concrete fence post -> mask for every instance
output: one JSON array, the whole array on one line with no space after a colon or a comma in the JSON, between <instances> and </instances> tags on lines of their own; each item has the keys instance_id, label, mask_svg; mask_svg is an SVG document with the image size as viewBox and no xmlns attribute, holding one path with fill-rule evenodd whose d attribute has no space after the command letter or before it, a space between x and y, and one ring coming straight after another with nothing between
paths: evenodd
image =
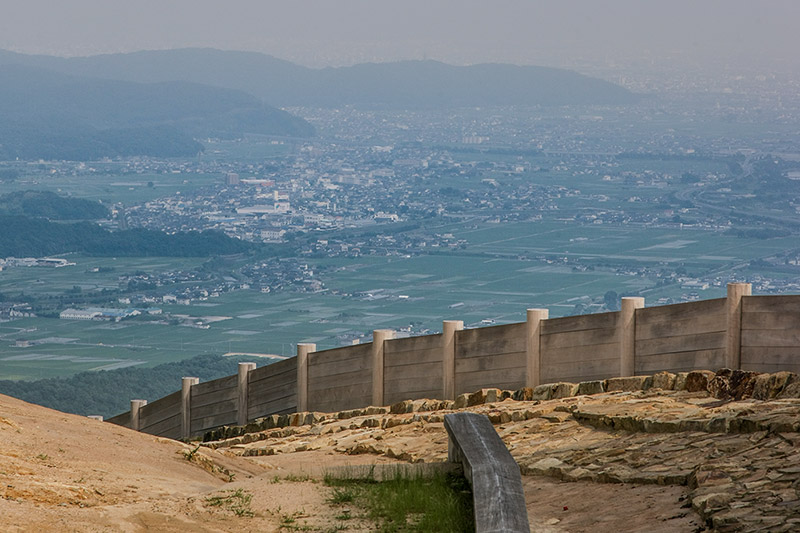
<instances>
[{"instance_id":1,"label":"concrete fence post","mask_svg":"<svg viewBox=\"0 0 800 533\"><path fill-rule=\"evenodd\" d=\"M525 387L535 387L541 384L541 346L540 341L542 321L549 318L549 309L527 309L526 334L526 370Z\"/></svg>"},{"instance_id":2,"label":"concrete fence post","mask_svg":"<svg viewBox=\"0 0 800 533\"><path fill-rule=\"evenodd\" d=\"M130 423L132 429L136 431L140 431L140 409L147 404L146 400L139 399L135 399L130 402L131 410L130 408L131 415L131 419Z\"/></svg>"},{"instance_id":3,"label":"concrete fence post","mask_svg":"<svg viewBox=\"0 0 800 533\"><path fill-rule=\"evenodd\" d=\"M625 297L621 299L621 309L619 319L618 327L620 347L620 376L622 377L635 375L635 313L636 309L644 308L645 302L644 298L638 297Z\"/></svg>"},{"instance_id":4,"label":"concrete fence post","mask_svg":"<svg viewBox=\"0 0 800 533\"><path fill-rule=\"evenodd\" d=\"M394 331L387 329L373 330L372 357L372 405L378 406L382 406L384 402L384 341L394 338Z\"/></svg>"},{"instance_id":5,"label":"concrete fence post","mask_svg":"<svg viewBox=\"0 0 800 533\"><path fill-rule=\"evenodd\" d=\"M299 343L297 346L297 412L303 412L308 411L308 364L309 354L316 351L316 344L312 343Z\"/></svg>"},{"instance_id":6,"label":"concrete fence post","mask_svg":"<svg viewBox=\"0 0 800 533\"><path fill-rule=\"evenodd\" d=\"M731 369L741 369L741 341L742 319L742 296L751 296L752 290L752 286L748 283L729 283L727 286L727 297L726 308L727 322L726 345L726 366Z\"/></svg>"},{"instance_id":7,"label":"concrete fence post","mask_svg":"<svg viewBox=\"0 0 800 533\"><path fill-rule=\"evenodd\" d=\"M248 401L249 387L248 378L249 372L256 368L256 364L252 362L240 362L238 365L238 378L237 387L238 391L237 414L237 419L238 425L246 425L248 421Z\"/></svg>"},{"instance_id":8,"label":"concrete fence post","mask_svg":"<svg viewBox=\"0 0 800 533\"><path fill-rule=\"evenodd\" d=\"M189 439L191 436L191 387L199 383L199 378L195 377L182 377L181 404L181 439Z\"/></svg>"},{"instance_id":9,"label":"concrete fence post","mask_svg":"<svg viewBox=\"0 0 800 533\"><path fill-rule=\"evenodd\" d=\"M463 330L463 321L457 320L443 320L442 347L443 375L443 399L448 400L455 400L455 339L456 331Z\"/></svg>"}]
</instances>

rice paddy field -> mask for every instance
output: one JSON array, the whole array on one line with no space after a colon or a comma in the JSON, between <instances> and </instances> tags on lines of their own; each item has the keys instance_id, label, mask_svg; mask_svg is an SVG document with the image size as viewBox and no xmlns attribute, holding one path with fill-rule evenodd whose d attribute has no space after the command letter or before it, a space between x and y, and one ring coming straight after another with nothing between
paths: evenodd
<instances>
[{"instance_id":1,"label":"rice paddy field","mask_svg":"<svg viewBox=\"0 0 800 533\"><path fill-rule=\"evenodd\" d=\"M26 318L0 323L0 376L4 379L33 379L68 375L80 371L157 364L209 353L294 355L297 342L316 342L319 348L332 348L358 340L369 341L372 329L413 327L412 333L440 330L442 319L462 319L468 327L523 321L527 307L547 307L553 317L572 313L576 305L602 297L606 291L643 294L651 306L661 298L679 298L687 292L675 284L657 288L652 278L618 270L612 263L625 264L628 272L637 267L674 268L681 265L690 272L720 272L721 276L745 267L751 259L767 256L791 246L790 238L751 240L727 236L706 230L664 228L576 226L560 221L546 221L442 228L469 242L466 250L431 255L318 259L308 260L317 269L323 269L326 291L314 293L277 292L265 294L255 290L241 290L185 305L160 305L166 315L196 318L208 325L208 329L128 318L118 323L45 318ZM194 268L202 259L172 258L102 258L67 256L76 265L62 268L10 268L0 273L0 292L22 289L41 297L79 287L86 291L117 288L119 274L137 271L155 272ZM724 296L724 285L698 291L702 299ZM570 260L595 266L593 270L575 271Z\"/></svg>"}]
</instances>

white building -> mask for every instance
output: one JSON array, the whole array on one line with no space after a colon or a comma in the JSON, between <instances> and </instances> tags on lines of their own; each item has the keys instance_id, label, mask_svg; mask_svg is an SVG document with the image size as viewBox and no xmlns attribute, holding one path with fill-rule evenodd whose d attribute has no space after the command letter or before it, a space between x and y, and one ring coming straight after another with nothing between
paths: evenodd
<instances>
[{"instance_id":1,"label":"white building","mask_svg":"<svg viewBox=\"0 0 800 533\"><path fill-rule=\"evenodd\" d=\"M91 320L96 319L101 316L101 312L96 310L81 310L69 308L62 311L59 315L59 319Z\"/></svg>"}]
</instances>

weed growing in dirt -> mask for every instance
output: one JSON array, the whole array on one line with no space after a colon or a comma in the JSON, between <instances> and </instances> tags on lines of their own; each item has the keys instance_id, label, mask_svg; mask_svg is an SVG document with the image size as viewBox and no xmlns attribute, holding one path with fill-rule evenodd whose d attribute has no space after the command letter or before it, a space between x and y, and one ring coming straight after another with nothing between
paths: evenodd
<instances>
[{"instance_id":1,"label":"weed growing in dirt","mask_svg":"<svg viewBox=\"0 0 800 533\"><path fill-rule=\"evenodd\" d=\"M198 444L197 447L190 451L187 450L183 450L183 453L186 460L190 461L190 462L195 460L195 457L201 446L202 445Z\"/></svg>"},{"instance_id":2,"label":"weed growing in dirt","mask_svg":"<svg viewBox=\"0 0 800 533\"><path fill-rule=\"evenodd\" d=\"M338 515L334 517L338 520L342 520L342 521L351 519L352 517L349 510L345 509Z\"/></svg>"},{"instance_id":3,"label":"weed growing in dirt","mask_svg":"<svg viewBox=\"0 0 800 533\"><path fill-rule=\"evenodd\" d=\"M311 531L313 527L303 524L298 524L296 519L306 516L303 512L299 511L292 514L281 514L280 528L281 530L298 531Z\"/></svg>"},{"instance_id":4,"label":"weed growing in dirt","mask_svg":"<svg viewBox=\"0 0 800 533\"><path fill-rule=\"evenodd\" d=\"M241 489L237 489L234 491L225 491L220 495L206 498L205 502L207 506L215 507L219 507L229 511L240 517L250 517L255 516L250 507L252 495Z\"/></svg>"},{"instance_id":5,"label":"weed growing in dirt","mask_svg":"<svg viewBox=\"0 0 800 533\"><path fill-rule=\"evenodd\" d=\"M330 503L335 504L339 504L348 503L353 501L356 495L356 490L351 487L334 487L332 495L326 500Z\"/></svg>"}]
</instances>

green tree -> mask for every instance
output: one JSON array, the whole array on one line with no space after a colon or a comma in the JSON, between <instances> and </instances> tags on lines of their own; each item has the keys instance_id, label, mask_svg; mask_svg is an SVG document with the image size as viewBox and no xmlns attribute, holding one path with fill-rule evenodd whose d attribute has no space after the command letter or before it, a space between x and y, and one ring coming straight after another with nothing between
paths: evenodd
<instances>
[{"instance_id":1,"label":"green tree","mask_svg":"<svg viewBox=\"0 0 800 533\"><path fill-rule=\"evenodd\" d=\"M618 293L612 290L608 290L604 295L603 300L605 305L608 310L613 311L619 310L620 306Z\"/></svg>"}]
</instances>

